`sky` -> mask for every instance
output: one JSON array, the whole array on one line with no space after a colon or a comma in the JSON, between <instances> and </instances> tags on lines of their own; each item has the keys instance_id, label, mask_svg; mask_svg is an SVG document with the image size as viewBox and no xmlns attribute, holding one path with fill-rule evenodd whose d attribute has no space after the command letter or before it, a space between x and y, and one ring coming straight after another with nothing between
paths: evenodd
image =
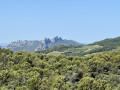
<instances>
[{"instance_id":1,"label":"sky","mask_svg":"<svg viewBox=\"0 0 120 90\"><path fill-rule=\"evenodd\" d=\"M78 42L87 44L90 43L108 38L114 38L120 36L120 0L0 0L0 43L9 43L13 41L20 40L41 40L45 38L45 37L50 38L57 36L67 39L78 41Z\"/></svg>"}]
</instances>

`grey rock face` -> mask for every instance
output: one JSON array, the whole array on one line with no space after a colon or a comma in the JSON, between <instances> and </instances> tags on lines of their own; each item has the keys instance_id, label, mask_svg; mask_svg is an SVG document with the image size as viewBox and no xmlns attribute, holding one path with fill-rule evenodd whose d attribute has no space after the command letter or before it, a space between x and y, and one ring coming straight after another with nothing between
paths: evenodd
<instances>
[{"instance_id":1,"label":"grey rock face","mask_svg":"<svg viewBox=\"0 0 120 90\"><path fill-rule=\"evenodd\" d=\"M49 38L45 38L42 42L42 43L47 44L51 43L51 40Z\"/></svg>"},{"instance_id":2,"label":"grey rock face","mask_svg":"<svg viewBox=\"0 0 120 90\"><path fill-rule=\"evenodd\" d=\"M57 36L55 37L50 41L55 42L56 42L60 40L64 40L60 37Z\"/></svg>"}]
</instances>

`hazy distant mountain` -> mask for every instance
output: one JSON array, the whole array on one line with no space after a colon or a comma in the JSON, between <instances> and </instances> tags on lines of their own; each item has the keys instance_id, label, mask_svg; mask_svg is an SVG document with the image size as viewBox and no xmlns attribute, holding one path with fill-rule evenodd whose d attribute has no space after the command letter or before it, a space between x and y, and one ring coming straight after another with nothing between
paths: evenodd
<instances>
[{"instance_id":1,"label":"hazy distant mountain","mask_svg":"<svg viewBox=\"0 0 120 90\"><path fill-rule=\"evenodd\" d=\"M62 39L62 38L57 36L52 39L46 38L45 39L40 41L38 40L29 41L25 40L19 40L15 42L11 42L8 46L4 47L10 49L16 52L17 51L23 50L24 51L33 52L39 50L44 50L49 48L53 48L54 46L58 46L62 44L67 45L81 45L81 44L75 41L71 40Z\"/></svg>"}]
</instances>

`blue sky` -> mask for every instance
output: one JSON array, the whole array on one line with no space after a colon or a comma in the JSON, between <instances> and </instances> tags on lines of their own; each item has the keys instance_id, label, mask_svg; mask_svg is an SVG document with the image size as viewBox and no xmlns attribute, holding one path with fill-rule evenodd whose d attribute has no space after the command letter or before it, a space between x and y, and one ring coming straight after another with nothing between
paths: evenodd
<instances>
[{"instance_id":1,"label":"blue sky","mask_svg":"<svg viewBox=\"0 0 120 90\"><path fill-rule=\"evenodd\" d=\"M53 36L58 36L62 37L66 39L70 39L83 43L92 43L92 42L101 40L107 38L113 38L119 36L120 36L120 0L0 0L0 42L4 43L8 43L12 41L21 40L41 40L46 37L51 38L55 37Z\"/></svg>"}]
</instances>

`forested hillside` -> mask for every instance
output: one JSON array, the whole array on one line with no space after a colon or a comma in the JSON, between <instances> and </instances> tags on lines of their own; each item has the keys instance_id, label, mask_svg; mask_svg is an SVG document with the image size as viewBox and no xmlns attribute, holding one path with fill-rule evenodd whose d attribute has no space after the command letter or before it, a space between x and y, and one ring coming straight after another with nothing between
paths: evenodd
<instances>
[{"instance_id":1,"label":"forested hillside","mask_svg":"<svg viewBox=\"0 0 120 90\"><path fill-rule=\"evenodd\" d=\"M93 51L94 52L98 52L109 51L115 49L117 49L120 45L120 37L116 37L118 38L111 38L100 41L96 42L90 45L97 45L102 46L104 47Z\"/></svg>"},{"instance_id":2,"label":"forested hillside","mask_svg":"<svg viewBox=\"0 0 120 90\"><path fill-rule=\"evenodd\" d=\"M25 52L21 51L14 53L10 50L4 49L0 49L0 90L120 90L120 50L117 50L104 53L97 54L93 54L85 57L68 56L62 55L57 56L49 55L45 55L34 53Z\"/></svg>"},{"instance_id":3,"label":"forested hillside","mask_svg":"<svg viewBox=\"0 0 120 90\"><path fill-rule=\"evenodd\" d=\"M64 45L59 45L61 46L55 46L52 48L51 48L44 50L36 51L36 53L48 54L49 53L54 51L63 52L66 50L73 48L75 49L76 48L82 48L83 45L74 46L72 45L68 46Z\"/></svg>"},{"instance_id":4,"label":"forested hillside","mask_svg":"<svg viewBox=\"0 0 120 90\"><path fill-rule=\"evenodd\" d=\"M55 46L54 48L50 48L45 50L36 51L35 53L47 54L54 55L60 55L73 56L84 56L88 54L91 54L91 52L97 49L103 48L101 47L103 46L93 45L85 45L71 46L73 45L68 46L64 45L59 45L61 46Z\"/></svg>"}]
</instances>

